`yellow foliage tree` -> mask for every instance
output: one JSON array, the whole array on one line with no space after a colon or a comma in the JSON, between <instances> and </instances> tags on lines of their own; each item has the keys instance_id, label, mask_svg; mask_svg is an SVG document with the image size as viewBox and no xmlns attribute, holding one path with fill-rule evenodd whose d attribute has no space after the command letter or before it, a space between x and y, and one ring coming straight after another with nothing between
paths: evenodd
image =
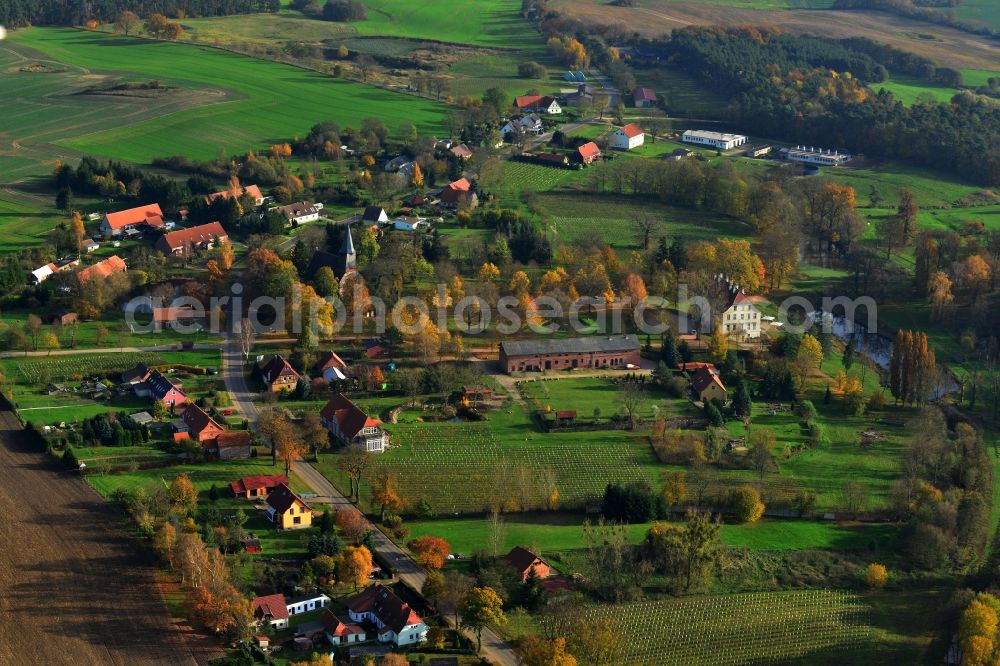
<instances>
[{"instance_id":1,"label":"yellow foliage tree","mask_svg":"<svg viewBox=\"0 0 1000 666\"><path fill-rule=\"evenodd\" d=\"M886 567L881 564L872 562L866 569L865 574L865 583L871 588L875 589L882 588L887 581L888 575Z\"/></svg>"}]
</instances>

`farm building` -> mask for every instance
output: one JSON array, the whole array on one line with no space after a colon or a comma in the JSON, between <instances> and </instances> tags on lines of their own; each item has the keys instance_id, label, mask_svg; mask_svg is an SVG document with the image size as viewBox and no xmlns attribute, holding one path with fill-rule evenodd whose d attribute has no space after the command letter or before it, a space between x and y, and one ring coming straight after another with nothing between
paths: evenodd
<instances>
[{"instance_id":1,"label":"farm building","mask_svg":"<svg viewBox=\"0 0 1000 666\"><path fill-rule=\"evenodd\" d=\"M514 341L501 343L499 357L500 366L508 373L516 372L579 368L623 368L629 366L639 367L640 359L640 346L637 336L631 335L593 336L559 339Z\"/></svg>"},{"instance_id":2,"label":"farm building","mask_svg":"<svg viewBox=\"0 0 1000 666\"><path fill-rule=\"evenodd\" d=\"M847 163L852 159L850 154L828 149L824 152L823 148L818 148L802 146L796 146L796 148L783 148L779 150L779 155L782 159L809 164L821 166L838 166Z\"/></svg>"},{"instance_id":3,"label":"farm building","mask_svg":"<svg viewBox=\"0 0 1000 666\"><path fill-rule=\"evenodd\" d=\"M382 643L392 643L398 646L412 645L425 640L428 627L417 613L390 590L377 583L347 601L350 619L355 623L372 622L377 628L378 641Z\"/></svg>"},{"instance_id":4,"label":"farm building","mask_svg":"<svg viewBox=\"0 0 1000 666\"><path fill-rule=\"evenodd\" d=\"M186 395L166 377L154 369L143 382L135 384L135 392L138 397L146 397L162 403L168 407L183 405L187 400Z\"/></svg>"},{"instance_id":5,"label":"farm building","mask_svg":"<svg viewBox=\"0 0 1000 666\"><path fill-rule=\"evenodd\" d=\"M748 139L746 136L733 134L699 130L686 130L682 135L682 141L702 145L706 145L721 150L728 150L746 143Z\"/></svg>"},{"instance_id":6,"label":"farm building","mask_svg":"<svg viewBox=\"0 0 1000 666\"><path fill-rule=\"evenodd\" d=\"M464 177L450 183L442 189L439 195L441 202L447 205L455 206L464 200L468 200L474 207L478 200L478 196L472 189L472 184L468 179Z\"/></svg>"},{"instance_id":7,"label":"farm building","mask_svg":"<svg viewBox=\"0 0 1000 666\"><path fill-rule=\"evenodd\" d=\"M677 148L667 155L666 158L675 161L679 161L693 156L695 153L689 149L683 148Z\"/></svg>"},{"instance_id":8,"label":"farm building","mask_svg":"<svg viewBox=\"0 0 1000 666\"><path fill-rule=\"evenodd\" d=\"M145 381L149 378L151 371L147 365L143 364L139 364L131 369L122 373L122 383L137 384Z\"/></svg>"},{"instance_id":9,"label":"farm building","mask_svg":"<svg viewBox=\"0 0 1000 666\"><path fill-rule=\"evenodd\" d=\"M717 372L714 368L703 367L697 369L692 373L690 378L692 390L699 401L705 402L715 399L725 402L727 394L727 390Z\"/></svg>"},{"instance_id":10,"label":"farm building","mask_svg":"<svg viewBox=\"0 0 1000 666\"><path fill-rule=\"evenodd\" d=\"M266 501L268 507L268 516L277 529L297 529L310 527L312 519L312 510L306 503L285 484L280 484L267 496Z\"/></svg>"},{"instance_id":11,"label":"farm building","mask_svg":"<svg viewBox=\"0 0 1000 666\"><path fill-rule=\"evenodd\" d=\"M228 431L218 434L214 439L203 442L203 449L206 456L220 460L250 459L253 440L251 434L245 431Z\"/></svg>"},{"instance_id":12,"label":"farm building","mask_svg":"<svg viewBox=\"0 0 1000 666\"><path fill-rule=\"evenodd\" d=\"M298 382L302 377L291 365L286 359L279 355L273 355L268 361L260 365L261 377L268 391L279 392L283 390L293 390Z\"/></svg>"},{"instance_id":13,"label":"farm building","mask_svg":"<svg viewBox=\"0 0 1000 666\"><path fill-rule=\"evenodd\" d=\"M80 259L73 257L67 257L54 262L46 264L32 271L29 277L29 282L33 284L39 284L53 275L57 273L66 271L80 265Z\"/></svg>"},{"instance_id":14,"label":"farm building","mask_svg":"<svg viewBox=\"0 0 1000 666\"><path fill-rule=\"evenodd\" d=\"M771 152L772 148L769 144L756 144L755 145L749 146L744 150L744 155L753 158L760 158L766 156Z\"/></svg>"},{"instance_id":15,"label":"farm building","mask_svg":"<svg viewBox=\"0 0 1000 666\"><path fill-rule=\"evenodd\" d=\"M81 244L81 249L86 253L90 253L96 251L100 246L98 242L92 239L85 239Z\"/></svg>"},{"instance_id":16,"label":"farm building","mask_svg":"<svg viewBox=\"0 0 1000 666\"><path fill-rule=\"evenodd\" d=\"M545 113L550 115L563 113L557 100L553 96L531 95L517 96L514 101L514 107L519 111L524 113L533 112Z\"/></svg>"},{"instance_id":17,"label":"farm building","mask_svg":"<svg viewBox=\"0 0 1000 666\"><path fill-rule=\"evenodd\" d=\"M177 306L169 306L153 308L152 315L154 324L162 326L164 324L172 325L179 324L190 324L205 318L206 314L203 309L194 307L193 305L186 304Z\"/></svg>"},{"instance_id":18,"label":"farm building","mask_svg":"<svg viewBox=\"0 0 1000 666\"><path fill-rule=\"evenodd\" d=\"M318 271L324 267L329 267L337 279L341 279L346 274L356 269L356 253L351 230L348 225L339 253L332 253L321 250L316 250L310 259L306 274L314 277ZM388 218L384 221L388 222Z\"/></svg>"},{"instance_id":19,"label":"farm building","mask_svg":"<svg viewBox=\"0 0 1000 666\"><path fill-rule=\"evenodd\" d=\"M332 610L327 609L321 619L324 629L325 635L329 643L334 646L338 646L351 644L366 641L366 632L362 627L356 624L345 624L334 614Z\"/></svg>"},{"instance_id":20,"label":"farm building","mask_svg":"<svg viewBox=\"0 0 1000 666\"><path fill-rule=\"evenodd\" d=\"M216 192L208 194L205 198L206 203L211 203L218 199L227 200L234 196L238 199L247 196L252 198L255 206L261 206L265 199L257 185L251 185L244 187L238 187L233 189Z\"/></svg>"},{"instance_id":21,"label":"farm building","mask_svg":"<svg viewBox=\"0 0 1000 666\"><path fill-rule=\"evenodd\" d=\"M539 557L527 549L517 546L512 549L504 558L507 563L515 570L522 581L526 581L530 573L533 569L537 578L546 578L551 575L551 571L550 566Z\"/></svg>"},{"instance_id":22,"label":"farm building","mask_svg":"<svg viewBox=\"0 0 1000 666\"><path fill-rule=\"evenodd\" d=\"M610 147L622 150L630 150L644 144L644 133L642 128L636 123L630 123L618 129L612 134L610 142Z\"/></svg>"},{"instance_id":23,"label":"farm building","mask_svg":"<svg viewBox=\"0 0 1000 666\"><path fill-rule=\"evenodd\" d=\"M161 208L158 204L145 205L113 213L106 213L101 222L100 229L103 234L113 236L118 236L128 231L137 229L144 226L161 230L165 225Z\"/></svg>"},{"instance_id":24,"label":"farm building","mask_svg":"<svg viewBox=\"0 0 1000 666\"><path fill-rule=\"evenodd\" d=\"M95 278L100 279L106 278L117 273L123 273L127 271L127 266L124 260L116 254L102 261L81 270L76 273L77 279L81 285L85 284L90 280Z\"/></svg>"},{"instance_id":25,"label":"farm building","mask_svg":"<svg viewBox=\"0 0 1000 666\"><path fill-rule=\"evenodd\" d=\"M397 231L414 232L429 227L426 218L415 216L408 216L406 217L397 217L393 222L393 229Z\"/></svg>"},{"instance_id":26,"label":"farm building","mask_svg":"<svg viewBox=\"0 0 1000 666\"><path fill-rule=\"evenodd\" d=\"M359 443L363 445L367 451L374 453L380 453L384 451L389 441L388 433L382 428L382 422L378 419L369 416L342 394L337 394L322 408L320 413L323 424L339 442L345 445Z\"/></svg>"},{"instance_id":27,"label":"farm building","mask_svg":"<svg viewBox=\"0 0 1000 666\"><path fill-rule=\"evenodd\" d=\"M599 148L595 142L591 141L584 144L578 147L576 153L575 157L583 164L589 165L601 156L601 153Z\"/></svg>"},{"instance_id":28,"label":"farm building","mask_svg":"<svg viewBox=\"0 0 1000 666\"><path fill-rule=\"evenodd\" d=\"M158 239L155 247L165 255L183 256L194 250L211 250L216 242L228 242L228 235L219 222L212 222L207 224L171 232L164 235Z\"/></svg>"},{"instance_id":29,"label":"farm building","mask_svg":"<svg viewBox=\"0 0 1000 666\"><path fill-rule=\"evenodd\" d=\"M281 206L276 209L285 216L289 223L293 226L318 220L322 208L322 204L315 204L310 202L300 201L285 206Z\"/></svg>"},{"instance_id":30,"label":"farm building","mask_svg":"<svg viewBox=\"0 0 1000 666\"><path fill-rule=\"evenodd\" d=\"M638 87L634 89L632 94L635 107L640 108L646 108L655 106L657 99L655 91L649 88L643 87Z\"/></svg>"},{"instance_id":31,"label":"farm building","mask_svg":"<svg viewBox=\"0 0 1000 666\"><path fill-rule=\"evenodd\" d=\"M369 222L378 224L388 222L389 218L385 209L379 206L367 206L364 211L360 219L365 222Z\"/></svg>"},{"instance_id":32,"label":"farm building","mask_svg":"<svg viewBox=\"0 0 1000 666\"><path fill-rule=\"evenodd\" d=\"M324 608L332 600L327 595L321 593L301 596L286 600L286 606L290 616L308 612Z\"/></svg>"},{"instance_id":33,"label":"farm building","mask_svg":"<svg viewBox=\"0 0 1000 666\"><path fill-rule=\"evenodd\" d=\"M66 326L78 322L78 317L77 313L60 309L53 314L50 319L50 324L53 326Z\"/></svg>"},{"instance_id":34,"label":"farm building","mask_svg":"<svg viewBox=\"0 0 1000 666\"><path fill-rule=\"evenodd\" d=\"M279 485L283 484L287 485L289 481L287 477L283 475L256 475L242 478L229 484L235 498L253 499L263 497L269 494Z\"/></svg>"}]
</instances>

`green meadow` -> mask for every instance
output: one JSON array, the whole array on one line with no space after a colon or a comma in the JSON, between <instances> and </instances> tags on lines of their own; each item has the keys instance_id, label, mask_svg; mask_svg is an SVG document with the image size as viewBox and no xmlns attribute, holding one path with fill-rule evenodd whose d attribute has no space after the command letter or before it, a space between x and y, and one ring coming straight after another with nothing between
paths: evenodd
<instances>
[{"instance_id":1,"label":"green meadow","mask_svg":"<svg viewBox=\"0 0 1000 666\"><path fill-rule=\"evenodd\" d=\"M423 133L439 131L442 106L430 101L326 76L291 66L250 58L215 49L184 44L148 41L68 29L33 28L12 34L10 43L23 54L29 49L61 65L85 71L84 77L99 75L126 76L133 80L157 80L182 89L198 91L194 101L210 102L150 119L142 113L123 124L121 116L97 107L95 113L103 113L103 121L81 133L66 123L65 93L54 100L42 93L25 96L25 127L32 126L30 111L61 121L63 135L53 142L76 151L144 163L153 157L183 153L196 160L257 148L304 133L312 124L326 118L357 127L365 117L378 117L390 127L413 121Z\"/></svg>"},{"instance_id":2,"label":"green meadow","mask_svg":"<svg viewBox=\"0 0 1000 666\"><path fill-rule=\"evenodd\" d=\"M908 106L913 105L921 94L931 94L936 102L948 103L954 95L958 93L958 89L933 85L921 80L916 77L894 74L892 79L872 86L876 90L882 88L890 92L900 101Z\"/></svg>"}]
</instances>

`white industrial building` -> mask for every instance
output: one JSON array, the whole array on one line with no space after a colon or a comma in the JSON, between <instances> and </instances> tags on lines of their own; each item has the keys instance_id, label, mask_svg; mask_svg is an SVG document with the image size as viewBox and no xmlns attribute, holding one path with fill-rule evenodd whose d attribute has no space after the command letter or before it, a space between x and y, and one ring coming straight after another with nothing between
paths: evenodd
<instances>
[{"instance_id":1,"label":"white industrial building","mask_svg":"<svg viewBox=\"0 0 1000 666\"><path fill-rule=\"evenodd\" d=\"M822 148L818 148L803 146L796 146L794 149L790 148L784 148L779 151L779 155L784 159L792 161L824 166L837 166L848 162L851 158L850 154L828 149L825 152Z\"/></svg>"},{"instance_id":2,"label":"white industrial building","mask_svg":"<svg viewBox=\"0 0 1000 666\"><path fill-rule=\"evenodd\" d=\"M719 150L728 150L746 143L748 139L746 136L733 134L699 130L686 130L682 136L682 141L690 143L710 146Z\"/></svg>"}]
</instances>

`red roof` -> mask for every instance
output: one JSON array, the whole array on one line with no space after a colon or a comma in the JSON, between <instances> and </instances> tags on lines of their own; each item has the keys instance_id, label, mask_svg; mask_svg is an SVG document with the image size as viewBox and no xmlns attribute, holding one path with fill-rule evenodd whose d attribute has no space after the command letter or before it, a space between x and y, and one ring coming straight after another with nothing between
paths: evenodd
<instances>
[{"instance_id":1,"label":"red roof","mask_svg":"<svg viewBox=\"0 0 1000 666\"><path fill-rule=\"evenodd\" d=\"M626 137L631 138L642 135L644 132L642 128L638 124L634 123L630 123L619 129Z\"/></svg>"},{"instance_id":2,"label":"red roof","mask_svg":"<svg viewBox=\"0 0 1000 666\"><path fill-rule=\"evenodd\" d=\"M227 239L227 234L220 223L216 221L210 223L176 231L165 234L158 243L172 251L183 248L188 245L214 242L216 238Z\"/></svg>"},{"instance_id":3,"label":"red roof","mask_svg":"<svg viewBox=\"0 0 1000 666\"><path fill-rule=\"evenodd\" d=\"M188 426L189 433L196 436L207 428L213 427L219 430L225 430L222 426L216 422L202 409L194 404L190 404L185 409L182 418L183 422Z\"/></svg>"},{"instance_id":4,"label":"red roof","mask_svg":"<svg viewBox=\"0 0 1000 666\"><path fill-rule=\"evenodd\" d=\"M93 278L106 278L115 273L126 272L127 268L124 260L116 254L102 261L81 270L76 274L78 280L81 284L86 282Z\"/></svg>"},{"instance_id":5,"label":"red roof","mask_svg":"<svg viewBox=\"0 0 1000 666\"><path fill-rule=\"evenodd\" d=\"M557 411L556 415L558 419L572 419L576 418L577 414L576 410L566 410L562 411Z\"/></svg>"},{"instance_id":6,"label":"red roof","mask_svg":"<svg viewBox=\"0 0 1000 666\"><path fill-rule=\"evenodd\" d=\"M158 204L151 204L113 213L108 213L105 217L109 228L114 229L119 229L129 225L138 225L144 223L150 224L152 226L163 226L163 214L161 209Z\"/></svg>"},{"instance_id":7,"label":"red roof","mask_svg":"<svg viewBox=\"0 0 1000 666\"><path fill-rule=\"evenodd\" d=\"M714 368L700 368L691 375L691 384L695 391L700 394L712 384L715 384L724 391L726 391L725 387Z\"/></svg>"},{"instance_id":8,"label":"red roof","mask_svg":"<svg viewBox=\"0 0 1000 666\"><path fill-rule=\"evenodd\" d=\"M342 434L348 439L352 439L366 427L378 426L382 423L379 419L370 417L362 410L342 394L337 393L323 408L320 413L322 418L328 421L336 421Z\"/></svg>"},{"instance_id":9,"label":"red roof","mask_svg":"<svg viewBox=\"0 0 1000 666\"><path fill-rule=\"evenodd\" d=\"M577 150L581 157L585 161L591 161L601 155L600 150L596 143L592 142L588 142L578 147Z\"/></svg>"},{"instance_id":10,"label":"red roof","mask_svg":"<svg viewBox=\"0 0 1000 666\"><path fill-rule=\"evenodd\" d=\"M334 637L341 637L353 634L358 635L366 633L360 626L353 624L344 624L328 607L322 616L321 621L327 633Z\"/></svg>"},{"instance_id":11,"label":"red roof","mask_svg":"<svg viewBox=\"0 0 1000 666\"><path fill-rule=\"evenodd\" d=\"M347 368L347 364L333 351L326 351L321 353L314 366L315 370L320 373L332 367L343 370Z\"/></svg>"},{"instance_id":12,"label":"red roof","mask_svg":"<svg viewBox=\"0 0 1000 666\"><path fill-rule=\"evenodd\" d=\"M244 495L248 490L265 489L270 489L275 487L280 484L288 484L288 478L284 475L256 475L246 477L230 483L230 487L235 495Z\"/></svg>"},{"instance_id":13,"label":"red roof","mask_svg":"<svg viewBox=\"0 0 1000 666\"><path fill-rule=\"evenodd\" d=\"M255 615L263 618L269 614L273 620L288 619L288 612L284 597L283 595L279 593L255 598L252 603Z\"/></svg>"},{"instance_id":14,"label":"red roof","mask_svg":"<svg viewBox=\"0 0 1000 666\"><path fill-rule=\"evenodd\" d=\"M407 626L421 623L422 619L404 602L390 590L377 583L347 601L350 612L357 614L371 612L387 627L398 634Z\"/></svg>"},{"instance_id":15,"label":"red roof","mask_svg":"<svg viewBox=\"0 0 1000 666\"><path fill-rule=\"evenodd\" d=\"M286 359L279 355L274 355L261 369L262 376L267 383L273 384L279 377L291 375L301 379L301 376L290 364Z\"/></svg>"},{"instance_id":16,"label":"red roof","mask_svg":"<svg viewBox=\"0 0 1000 666\"><path fill-rule=\"evenodd\" d=\"M218 435L215 440L215 446L220 449L227 448L250 446L252 443L252 437L250 433L246 431L227 431Z\"/></svg>"},{"instance_id":17,"label":"red roof","mask_svg":"<svg viewBox=\"0 0 1000 666\"><path fill-rule=\"evenodd\" d=\"M471 158L473 154L471 150L467 145L463 143L450 149L451 154L457 157L465 159Z\"/></svg>"},{"instance_id":18,"label":"red roof","mask_svg":"<svg viewBox=\"0 0 1000 666\"><path fill-rule=\"evenodd\" d=\"M440 195L441 200L447 203L454 203L461 195L468 193L471 189L471 184L469 180L463 177L448 184L442 191Z\"/></svg>"},{"instance_id":19,"label":"red roof","mask_svg":"<svg viewBox=\"0 0 1000 666\"><path fill-rule=\"evenodd\" d=\"M188 321L205 315L204 310L198 311L191 305L183 305L181 306L173 306L153 308L153 322L167 322Z\"/></svg>"},{"instance_id":20,"label":"red roof","mask_svg":"<svg viewBox=\"0 0 1000 666\"><path fill-rule=\"evenodd\" d=\"M644 87L640 87L633 90L633 98L635 102L646 101L656 102L656 93L652 89Z\"/></svg>"},{"instance_id":21,"label":"red roof","mask_svg":"<svg viewBox=\"0 0 1000 666\"><path fill-rule=\"evenodd\" d=\"M543 560L527 549L517 546L512 549L504 558L522 576L528 572L531 568L537 564L544 564Z\"/></svg>"},{"instance_id":22,"label":"red roof","mask_svg":"<svg viewBox=\"0 0 1000 666\"><path fill-rule=\"evenodd\" d=\"M238 188L235 190L226 190L213 193L207 195L206 199L209 203L218 198L227 200L234 194L238 197L245 195L250 195L256 201L260 201L264 198L258 186L256 185L250 185L244 188Z\"/></svg>"},{"instance_id":23,"label":"red roof","mask_svg":"<svg viewBox=\"0 0 1000 666\"><path fill-rule=\"evenodd\" d=\"M514 101L514 106L520 109L531 107L536 105L545 98L541 95L525 95L516 97Z\"/></svg>"}]
</instances>

